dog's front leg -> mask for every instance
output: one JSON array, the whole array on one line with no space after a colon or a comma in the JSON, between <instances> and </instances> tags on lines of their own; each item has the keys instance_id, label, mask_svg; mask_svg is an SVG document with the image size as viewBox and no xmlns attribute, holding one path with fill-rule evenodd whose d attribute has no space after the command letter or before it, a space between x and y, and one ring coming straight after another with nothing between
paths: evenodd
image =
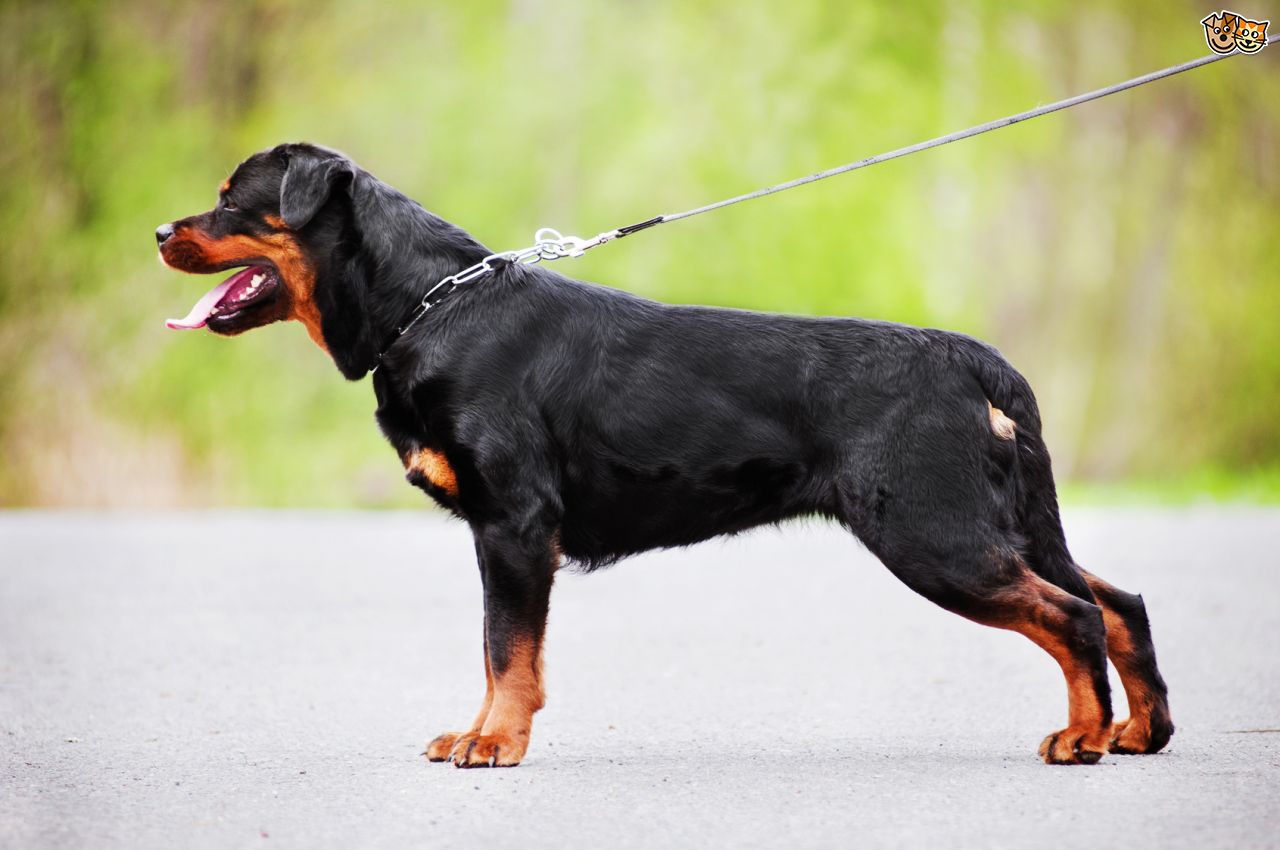
<instances>
[{"instance_id":1,"label":"dog's front leg","mask_svg":"<svg viewBox=\"0 0 1280 850\"><path fill-rule=\"evenodd\" d=\"M558 560L552 532L511 528L504 525L476 529L477 550L484 589L487 693L482 709L469 731L457 736L443 735L428 746L428 756L434 760L449 760L459 767L514 766L520 763L528 746L533 715L545 702L542 680L542 647L551 587ZM447 755L443 752L445 743L450 744Z\"/></svg>"}]
</instances>

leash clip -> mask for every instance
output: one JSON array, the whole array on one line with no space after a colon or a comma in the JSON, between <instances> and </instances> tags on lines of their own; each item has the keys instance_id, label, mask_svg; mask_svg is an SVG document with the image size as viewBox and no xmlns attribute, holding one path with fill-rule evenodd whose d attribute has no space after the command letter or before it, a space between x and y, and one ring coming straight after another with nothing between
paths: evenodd
<instances>
[{"instance_id":1,"label":"leash clip","mask_svg":"<svg viewBox=\"0 0 1280 850\"><path fill-rule=\"evenodd\" d=\"M392 342L402 336L415 324L438 302L457 289L472 283L497 271L503 263L530 265L559 259L582 257L587 250L623 235L621 231L615 230L603 232L590 239L564 235L552 228L541 228L535 234L534 245L522 250L492 254L475 264L441 280L429 289L407 321L396 329L396 335ZM380 364L386 348L376 359Z\"/></svg>"},{"instance_id":2,"label":"leash clip","mask_svg":"<svg viewBox=\"0 0 1280 850\"><path fill-rule=\"evenodd\" d=\"M535 245L517 254L517 261L530 264L542 261L551 261L564 258L574 258L583 256L587 250L611 240L620 234L616 230L603 232L589 239L585 239L575 236L565 236L553 228L541 228L534 235Z\"/></svg>"}]
</instances>

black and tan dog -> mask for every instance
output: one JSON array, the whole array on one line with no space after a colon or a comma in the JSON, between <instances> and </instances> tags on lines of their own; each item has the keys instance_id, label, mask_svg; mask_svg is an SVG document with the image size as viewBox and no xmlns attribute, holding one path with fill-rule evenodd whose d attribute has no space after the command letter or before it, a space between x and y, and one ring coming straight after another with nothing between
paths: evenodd
<instances>
[{"instance_id":1,"label":"black and tan dog","mask_svg":"<svg viewBox=\"0 0 1280 850\"><path fill-rule=\"evenodd\" d=\"M1053 656L1066 676L1069 725L1045 738L1038 751L1047 763L1095 763L1105 752L1156 753L1174 731L1141 597L1118 590L1074 564L1065 542L1037 406L1028 384L992 347L959 334L856 319L795 317L662 304L532 267L513 264L441 301L402 336L397 334L429 287L488 255L485 247L331 150L292 143L251 156L224 183L214 210L162 226L156 233L164 261L176 269L201 274L242 268L169 325L231 335L275 321L297 319L349 380L373 373L378 423L408 468L408 479L470 525L484 589L486 693L476 719L461 732L442 734L427 745L428 758L464 766L516 765L527 751L533 714L543 705L542 646L553 575L565 559L589 570L651 548L679 546L800 515L822 515L844 524L908 587L948 610L980 623L1023 633ZM1112 724L1107 656L1120 673L1129 701L1130 719Z\"/></svg>"}]
</instances>

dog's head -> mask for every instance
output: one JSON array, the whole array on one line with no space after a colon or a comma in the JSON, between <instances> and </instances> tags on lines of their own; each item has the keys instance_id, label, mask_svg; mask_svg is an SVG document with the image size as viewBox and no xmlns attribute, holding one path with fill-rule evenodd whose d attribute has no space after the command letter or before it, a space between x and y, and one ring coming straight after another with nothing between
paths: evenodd
<instances>
[{"instance_id":1,"label":"dog's head","mask_svg":"<svg viewBox=\"0 0 1280 850\"><path fill-rule=\"evenodd\" d=\"M1223 11L1216 15L1210 14L1202 20L1205 30L1207 43L1216 53L1230 53L1236 49L1236 37L1237 16L1232 13Z\"/></svg>"},{"instance_id":2,"label":"dog's head","mask_svg":"<svg viewBox=\"0 0 1280 850\"><path fill-rule=\"evenodd\" d=\"M430 285L486 256L489 252L467 233L435 216L359 167L339 152L309 144L286 144L252 155L220 186L218 203L212 210L161 226L155 233L164 263L178 270L199 274L237 270L196 302L186 317L167 322L175 329L205 329L229 336L281 320L298 320L349 379L365 375Z\"/></svg>"},{"instance_id":3,"label":"dog's head","mask_svg":"<svg viewBox=\"0 0 1280 850\"><path fill-rule=\"evenodd\" d=\"M300 321L317 344L327 349L320 309L316 300L317 273L326 260L325 244L333 239L335 223L317 222L317 214L331 202L347 197L357 169L344 155L311 145L285 145L251 156L220 186L218 203L212 210L161 226L155 231L162 259L173 268L199 275L238 269L198 301L184 319L169 320L168 327L179 329L207 328L217 334L234 335L265 324L288 319Z\"/></svg>"}]
</instances>

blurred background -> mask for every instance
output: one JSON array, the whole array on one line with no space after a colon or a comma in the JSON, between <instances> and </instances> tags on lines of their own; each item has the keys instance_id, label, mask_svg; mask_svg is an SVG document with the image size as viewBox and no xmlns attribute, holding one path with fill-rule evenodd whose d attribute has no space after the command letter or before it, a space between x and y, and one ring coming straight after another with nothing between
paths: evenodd
<instances>
[{"instance_id":1,"label":"blurred background","mask_svg":"<svg viewBox=\"0 0 1280 850\"><path fill-rule=\"evenodd\" d=\"M210 284L159 267L152 230L160 223L211 207L220 181L249 153L282 141L309 140L335 147L496 250L524 247L541 225L583 235L699 204L910 143L1209 53L1199 20L1214 8L1181 0L904 2L381 2L7 2L0 5L0 506L398 506L422 504L373 422L372 388L345 382L298 325L277 325L233 340L165 330ZM555 269L663 300L815 314L856 315L963 330L996 344L1037 387L1058 472L1069 500L1280 500L1280 48L1274 47L1024 125L644 234ZM1241 0L1232 9L1253 18L1280 17L1264 3Z\"/></svg>"}]
</instances>

